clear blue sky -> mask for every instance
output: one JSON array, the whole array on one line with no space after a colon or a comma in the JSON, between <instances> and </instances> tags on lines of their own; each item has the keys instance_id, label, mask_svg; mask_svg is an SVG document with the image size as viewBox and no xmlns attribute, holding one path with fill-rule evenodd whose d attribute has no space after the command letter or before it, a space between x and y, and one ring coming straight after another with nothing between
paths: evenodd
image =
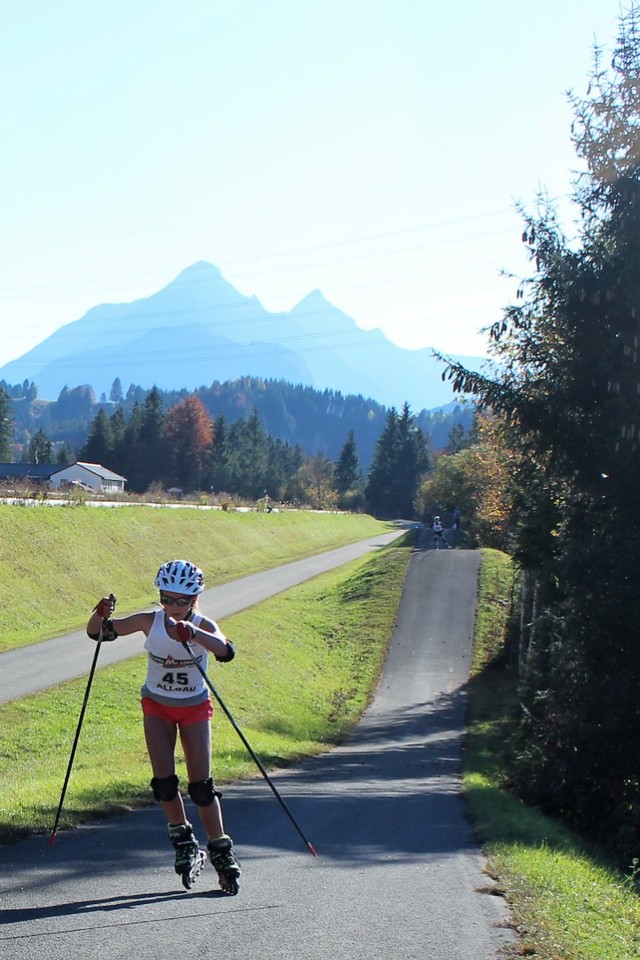
<instances>
[{"instance_id":1,"label":"clear blue sky","mask_svg":"<svg viewBox=\"0 0 640 960\"><path fill-rule=\"evenodd\" d=\"M618 0L460 0L453 4L412 0L33 0L4 7L0 35L1 134L0 365L18 356L98 303L128 301L152 294L197 260L213 262L244 295L256 295L268 310L288 310L315 288L364 328L380 327L393 342L408 348L429 346L465 355L485 353L487 338L479 330L494 321L515 293L516 283L499 276L502 269L525 272L516 199L531 207L541 187L560 200L568 196L576 160L570 140L571 113L565 91L585 94L595 41L610 54L618 29Z\"/></svg>"}]
</instances>

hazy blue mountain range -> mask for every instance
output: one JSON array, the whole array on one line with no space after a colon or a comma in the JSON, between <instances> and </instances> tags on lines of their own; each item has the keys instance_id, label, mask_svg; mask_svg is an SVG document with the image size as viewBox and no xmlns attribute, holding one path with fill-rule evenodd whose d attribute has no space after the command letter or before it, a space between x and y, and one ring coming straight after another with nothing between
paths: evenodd
<instances>
[{"instance_id":1,"label":"hazy blue mountain range","mask_svg":"<svg viewBox=\"0 0 640 960\"><path fill-rule=\"evenodd\" d=\"M10 383L34 381L42 399L55 400L65 386L91 385L98 396L109 391L115 378L119 378L125 391L131 383L145 388L192 389L245 376L254 376L371 398L384 405L400 409L406 400L414 412L446 405L454 398L448 383L441 382L442 365L432 357L430 349L406 350L389 342L380 330L366 331L357 326L354 320L326 301L319 291L312 292L288 313L273 313L265 310L256 297L243 297L211 263L199 262L183 271L171 284L148 298L121 304L102 304L91 309L82 318L64 326L30 351L0 368L0 378ZM478 358L462 358L467 366L478 366Z\"/></svg>"}]
</instances>

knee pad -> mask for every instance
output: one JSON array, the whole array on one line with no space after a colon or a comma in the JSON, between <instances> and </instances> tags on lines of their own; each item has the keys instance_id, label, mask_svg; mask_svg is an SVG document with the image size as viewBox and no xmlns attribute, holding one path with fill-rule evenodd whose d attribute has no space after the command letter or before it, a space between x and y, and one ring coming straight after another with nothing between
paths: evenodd
<instances>
[{"instance_id":1,"label":"knee pad","mask_svg":"<svg viewBox=\"0 0 640 960\"><path fill-rule=\"evenodd\" d=\"M172 802L178 795L178 788L179 778L175 774L165 778L159 778L153 777L150 784L154 797L157 801Z\"/></svg>"},{"instance_id":2,"label":"knee pad","mask_svg":"<svg viewBox=\"0 0 640 960\"><path fill-rule=\"evenodd\" d=\"M221 797L221 794L215 790L212 778L196 782L190 782L188 785L188 791L189 795L195 804L200 807L206 807L211 805L216 797Z\"/></svg>"}]
</instances>

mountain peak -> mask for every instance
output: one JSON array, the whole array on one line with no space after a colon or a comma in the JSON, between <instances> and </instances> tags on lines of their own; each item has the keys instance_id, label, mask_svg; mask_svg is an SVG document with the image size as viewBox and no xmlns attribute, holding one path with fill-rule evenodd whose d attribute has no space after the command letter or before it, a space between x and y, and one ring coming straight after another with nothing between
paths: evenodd
<instances>
[{"instance_id":1,"label":"mountain peak","mask_svg":"<svg viewBox=\"0 0 640 960\"><path fill-rule=\"evenodd\" d=\"M309 293L293 307L290 312L292 314L301 309L307 310L310 307L316 307L336 309L326 298L320 289L316 288Z\"/></svg>"},{"instance_id":2,"label":"mountain peak","mask_svg":"<svg viewBox=\"0 0 640 960\"><path fill-rule=\"evenodd\" d=\"M186 268L181 271L170 284L170 286L179 285L188 285L199 282L205 281L220 280L222 276L219 268L206 261L199 261Z\"/></svg>"},{"instance_id":3,"label":"mountain peak","mask_svg":"<svg viewBox=\"0 0 640 960\"><path fill-rule=\"evenodd\" d=\"M289 312L273 313L262 307L257 297L241 294L210 262L198 261L183 270L165 288L141 300L92 308L84 317L61 328L26 355L0 368L0 376L11 384L33 379L42 398L55 399L63 387L90 382L97 395L108 392L115 377L147 389L155 384L162 389L194 389L203 384L253 376L370 397L382 404L400 409L406 400L414 411L441 406L453 399L450 385L441 381L441 366L423 351L409 351L393 345L380 330L366 331L358 326L354 319L329 302L319 288L311 291Z\"/></svg>"}]
</instances>

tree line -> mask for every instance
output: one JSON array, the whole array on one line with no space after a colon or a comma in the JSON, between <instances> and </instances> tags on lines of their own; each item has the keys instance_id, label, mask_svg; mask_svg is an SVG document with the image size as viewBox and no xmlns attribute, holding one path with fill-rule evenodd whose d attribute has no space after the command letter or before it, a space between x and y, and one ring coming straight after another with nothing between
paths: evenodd
<instances>
[{"instance_id":1,"label":"tree line","mask_svg":"<svg viewBox=\"0 0 640 960\"><path fill-rule=\"evenodd\" d=\"M197 393L170 396L156 388L143 392L143 400L123 397L120 384L115 380L109 405L98 404L84 443L77 450L77 459L99 463L127 478L127 490L140 493L160 488L182 494L197 492L251 501L265 500L301 503L320 508L335 507L369 511L378 516L412 518L415 514L415 498L421 480L431 466L430 441L405 403L401 412L387 410L368 470L363 467L354 429L349 429L334 460L321 450L311 453L267 433L256 408L230 423L220 413L213 419ZM25 452L26 462L51 463L56 455L54 445L41 426L31 437ZM8 392L0 384L0 439L7 458L13 429ZM57 462L70 462L67 444L57 450ZM87 403L86 391L80 395L80 403ZM68 405L70 397L62 395L61 402Z\"/></svg>"},{"instance_id":2,"label":"tree line","mask_svg":"<svg viewBox=\"0 0 640 960\"><path fill-rule=\"evenodd\" d=\"M368 471L379 435L384 428L387 408L371 399L356 395L342 395L339 391L323 390L255 377L243 377L232 381L216 382L193 390L160 390L164 411L189 395L197 396L214 422L221 415L229 425L257 410L264 431L272 437L294 446L299 446L307 456L321 451L335 462L349 429L356 435L362 470ZM15 428L15 459L33 459L30 449L37 433L44 434L51 442L56 460L75 455L86 441L90 424L101 408L108 416L120 409L128 419L135 405L143 405L150 391L132 383L125 389L120 379L114 376L110 393L97 399L91 386L64 387L56 401L43 401L38 398L37 386L29 381L13 385L0 380L0 386L11 396L11 407ZM453 425L469 426L473 413L460 404L452 404L447 408L414 413L415 422L429 438L434 449L442 448L446 444L449 431Z\"/></svg>"}]
</instances>

